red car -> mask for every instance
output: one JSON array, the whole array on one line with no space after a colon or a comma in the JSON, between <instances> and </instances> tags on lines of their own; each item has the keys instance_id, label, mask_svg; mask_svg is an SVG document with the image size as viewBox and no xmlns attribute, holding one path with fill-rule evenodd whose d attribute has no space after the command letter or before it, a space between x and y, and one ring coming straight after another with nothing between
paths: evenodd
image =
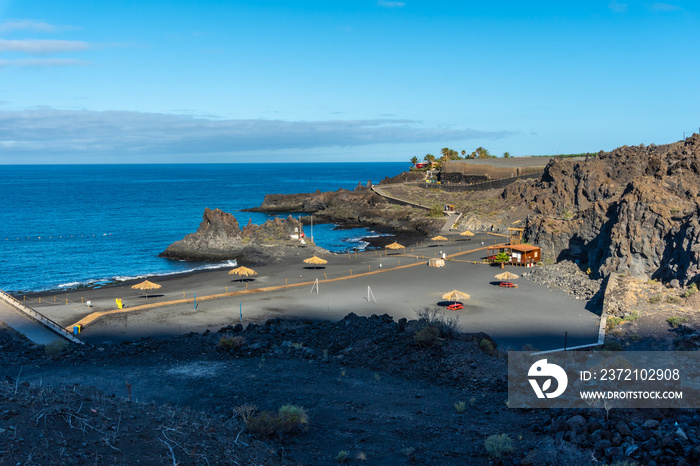
<instances>
[{"instance_id":1,"label":"red car","mask_svg":"<svg viewBox=\"0 0 700 466\"><path fill-rule=\"evenodd\" d=\"M458 302L448 305L447 308L449 310L458 310L463 309L463 304Z\"/></svg>"},{"instance_id":2,"label":"red car","mask_svg":"<svg viewBox=\"0 0 700 466\"><path fill-rule=\"evenodd\" d=\"M499 286L501 287L516 288L518 286L510 282L500 282Z\"/></svg>"}]
</instances>

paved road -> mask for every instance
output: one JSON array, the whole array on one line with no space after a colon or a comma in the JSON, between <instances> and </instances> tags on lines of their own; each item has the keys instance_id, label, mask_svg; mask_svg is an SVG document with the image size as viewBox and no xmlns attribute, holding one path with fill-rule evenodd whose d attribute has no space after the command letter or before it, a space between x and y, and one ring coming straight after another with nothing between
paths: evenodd
<instances>
[{"instance_id":1,"label":"paved road","mask_svg":"<svg viewBox=\"0 0 700 466\"><path fill-rule=\"evenodd\" d=\"M4 301L0 299L0 321L4 322L11 327L28 338L36 344L44 345L56 340L61 339L58 335L48 329L43 325L30 318L19 311L15 309Z\"/></svg>"}]
</instances>

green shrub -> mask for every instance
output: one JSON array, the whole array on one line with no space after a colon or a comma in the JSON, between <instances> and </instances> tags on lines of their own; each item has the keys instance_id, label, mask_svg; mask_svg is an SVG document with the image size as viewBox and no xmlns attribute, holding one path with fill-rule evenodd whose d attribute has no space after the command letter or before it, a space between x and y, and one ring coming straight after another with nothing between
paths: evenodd
<instances>
[{"instance_id":1,"label":"green shrub","mask_svg":"<svg viewBox=\"0 0 700 466\"><path fill-rule=\"evenodd\" d=\"M239 348L243 346L245 342L245 338L241 336L236 336L232 337L226 336L222 336L217 345L217 349L221 351L227 351Z\"/></svg>"},{"instance_id":2,"label":"green shrub","mask_svg":"<svg viewBox=\"0 0 700 466\"><path fill-rule=\"evenodd\" d=\"M291 405L285 405L280 408L277 414L269 411L264 411L257 414L252 414L247 417L246 422L246 426L250 432L257 434L269 436L275 435L280 436L287 433L292 433L300 430L308 425L308 418L303 407Z\"/></svg>"},{"instance_id":3,"label":"green shrub","mask_svg":"<svg viewBox=\"0 0 700 466\"><path fill-rule=\"evenodd\" d=\"M611 316L607 318L606 322L606 326L607 330L611 330L622 322L623 320L622 318L614 316Z\"/></svg>"},{"instance_id":4,"label":"green shrub","mask_svg":"<svg viewBox=\"0 0 700 466\"><path fill-rule=\"evenodd\" d=\"M463 401L460 401L456 403L455 402L454 406L458 414L462 414L465 413L467 408L467 404Z\"/></svg>"},{"instance_id":5,"label":"green shrub","mask_svg":"<svg viewBox=\"0 0 700 466\"><path fill-rule=\"evenodd\" d=\"M348 452L343 450L344 451L339 451L335 458L335 461L339 463L346 463L349 456Z\"/></svg>"},{"instance_id":6,"label":"green shrub","mask_svg":"<svg viewBox=\"0 0 700 466\"><path fill-rule=\"evenodd\" d=\"M57 339L45 345L44 349L45 351L45 355L49 358L56 358L67 348L68 344L65 340L61 339Z\"/></svg>"},{"instance_id":7,"label":"green shrub","mask_svg":"<svg viewBox=\"0 0 700 466\"><path fill-rule=\"evenodd\" d=\"M433 325L428 325L416 331L414 335L414 339L418 345L425 347L429 347L434 345L437 341L440 335L440 329Z\"/></svg>"},{"instance_id":8,"label":"green shrub","mask_svg":"<svg viewBox=\"0 0 700 466\"><path fill-rule=\"evenodd\" d=\"M649 303L654 304L659 303L661 300L663 296L661 293L657 293L657 294L652 295L648 300Z\"/></svg>"},{"instance_id":9,"label":"green shrub","mask_svg":"<svg viewBox=\"0 0 700 466\"><path fill-rule=\"evenodd\" d=\"M481 349L483 352L492 356L497 356L498 353L496 349L491 341L487 339L482 339L479 345Z\"/></svg>"},{"instance_id":10,"label":"green shrub","mask_svg":"<svg viewBox=\"0 0 700 466\"><path fill-rule=\"evenodd\" d=\"M624 348L623 348L622 344L615 340L609 340L604 343L602 347L603 352L604 351L623 351Z\"/></svg>"},{"instance_id":11,"label":"green shrub","mask_svg":"<svg viewBox=\"0 0 700 466\"><path fill-rule=\"evenodd\" d=\"M488 454L492 458L499 458L505 455L511 454L514 450L513 442L507 434L490 435L484 442L484 446Z\"/></svg>"},{"instance_id":12,"label":"green shrub","mask_svg":"<svg viewBox=\"0 0 700 466\"><path fill-rule=\"evenodd\" d=\"M667 321L671 326L672 328L676 328L680 326L681 324L689 322L689 319L686 317L673 316L673 317L668 318Z\"/></svg>"},{"instance_id":13,"label":"green shrub","mask_svg":"<svg viewBox=\"0 0 700 466\"><path fill-rule=\"evenodd\" d=\"M677 296L669 295L666 298L666 302L670 304L675 304L680 303L681 299Z\"/></svg>"},{"instance_id":14,"label":"green shrub","mask_svg":"<svg viewBox=\"0 0 700 466\"><path fill-rule=\"evenodd\" d=\"M637 310L633 311L629 314L624 316L623 320L627 322L632 322L637 320L640 318L640 314L639 311L635 311Z\"/></svg>"},{"instance_id":15,"label":"green shrub","mask_svg":"<svg viewBox=\"0 0 700 466\"><path fill-rule=\"evenodd\" d=\"M429 217L444 217L443 206L442 206L438 204L434 204L431 208L430 212L429 213Z\"/></svg>"},{"instance_id":16,"label":"green shrub","mask_svg":"<svg viewBox=\"0 0 700 466\"><path fill-rule=\"evenodd\" d=\"M641 341L642 337L638 334L633 334L629 336L630 340L634 342L638 342Z\"/></svg>"},{"instance_id":17,"label":"green shrub","mask_svg":"<svg viewBox=\"0 0 700 466\"><path fill-rule=\"evenodd\" d=\"M696 283L692 283L686 290L682 295L683 298L688 298L692 296L697 293L698 289Z\"/></svg>"}]
</instances>

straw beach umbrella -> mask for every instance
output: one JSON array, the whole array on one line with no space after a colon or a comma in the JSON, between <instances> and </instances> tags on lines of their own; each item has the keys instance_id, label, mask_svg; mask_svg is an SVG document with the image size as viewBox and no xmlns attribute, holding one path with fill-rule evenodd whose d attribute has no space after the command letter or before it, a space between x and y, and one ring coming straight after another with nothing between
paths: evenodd
<instances>
[{"instance_id":1,"label":"straw beach umbrella","mask_svg":"<svg viewBox=\"0 0 700 466\"><path fill-rule=\"evenodd\" d=\"M148 298L148 290L158 289L161 288L161 285L146 280L143 282L132 286L132 290L133 289L143 290L146 291L146 298Z\"/></svg>"},{"instance_id":2,"label":"straw beach umbrella","mask_svg":"<svg viewBox=\"0 0 700 466\"><path fill-rule=\"evenodd\" d=\"M449 301L455 302L470 299L470 295L466 293L457 290L453 290L449 292L442 295L442 299Z\"/></svg>"},{"instance_id":3,"label":"straw beach umbrella","mask_svg":"<svg viewBox=\"0 0 700 466\"><path fill-rule=\"evenodd\" d=\"M475 236L473 235L475 234L470 231L466 230L466 231L460 233L460 236L470 236L468 237Z\"/></svg>"},{"instance_id":4,"label":"straw beach umbrella","mask_svg":"<svg viewBox=\"0 0 700 466\"><path fill-rule=\"evenodd\" d=\"M325 264L328 262L327 260L320 258L314 255L310 258L306 259L303 261L304 263L314 265L314 267Z\"/></svg>"},{"instance_id":5,"label":"straw beach umbrella","mask_svg":"<svg viewBox=\"0 0 700 466\"><path fill-rule=\"evenodd\" d=\"M499 280L513 280L519 278L519 276L518 275L507 271L502 273L495 275L494 279L495 278Z\"/></svg>"},{"instance_id":6,"label":"straw beach umbrella","mask_svg":"<svg viewBox=\"0 0 700 466\"><path fill-rule=\"evenodd\" d=\"M446 237L442 236L437 236L430 239L433 241L447 241L448 239Z\"/></svg>"},{"instance_id":7,"label":"straw beach umbrella","mask_svg":"<svg viewBox=\"0 0 700 466\"><path fill-rule=\"evenodd\" d=\"M396 242L394 242L384 247L387 249L393 250L404 249L405 251L405 246L402 245Z\"/></svg>"},{"instance_id":8,"label":"straw beach umbrella","mask_svg":"<svg viewBox=\"0 0 700 466\"><path fill-rule=\"evenodd\" d=\"M228 274L231 275L237 275L240 277L245 277L257 275L257 272L252 269L242 266L236 268L229 271Z\"/></svg>"}]
</instances>

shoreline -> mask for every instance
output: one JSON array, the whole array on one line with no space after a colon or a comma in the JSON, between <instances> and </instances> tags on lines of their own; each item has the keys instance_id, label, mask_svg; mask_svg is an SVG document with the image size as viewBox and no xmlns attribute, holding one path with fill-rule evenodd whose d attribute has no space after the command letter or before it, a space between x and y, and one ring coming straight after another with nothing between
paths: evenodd
<instances>
[{"instance_id":1,"label":"shoreline","mask_svg":"<svg viewBox=\"0 0 700 466\"><path fill-rule=\"evenodd\" d=\"M197 268L183 271L176 271L150 274L146 273L140 273L125 280L119 280L115 277L104 279L95 279L95 284L82 283L75 286L40 290L2 290L18 299L26 296L28 298L51 297L74 292L112 288L128 285L145 280L155 279L162 281L171 278L182 277L236 267L237 265L226 264L222 261L177 261L188 263L201 263L205 262L209 265L203 265ZM361 249L354 247L341 251L329 252L333 254L346 254L350 252L356 252L378 250L382 249L388 244L395 241L405 242L408 246L418 244L423 236L419 234L415 235L403 235L399 233L377 229L371 229L365 226L355 225L344 225L336 224L335 230L348 230L356 228L365 228L376 235L359 238L361 242L368 243ZM217 262L222 264L216 267ZM234 258L227 262L235 261ZM177 259L167 259L175 261Z\"/></svg>"},{"instance_id":2,"label":"shoreline","mask_svg":"<svg viewBox=\"0 0 700 466\"><path fill-rule=\"evenodd\" d=\"M113 342L148 337L172 336L195 332L215 331L233 324L259 323L275 317L337 321L352 312L358 315L388 314L395 318L415 319L417 310L427 307L436 307L446 313L443 294L455 288L470 294L471 298L464 302L464 310L454 314L464 332L482 331L507 347L519 349L528 343L539 349L561 348L566 328L570 345L590 343L597 340L599 316L585 308L586 302L570 298L566 293L549 289L526 280L520 280L518 289L503 289L492 278L500 270L482 262L486 247L495 240L487 234L482 233L470 240L454 237L450 242L438 244L427 241L398 253L374 250L352 253L326 255L327 265L315 269L303 263L304 255L276 264L257 267L255 279L243 280L228 275L228 269L204 270L157 279L162 288L145 294L130 287L136 280L109 287L51 294L28 298L26 304L61 325L69 328L91 315L98 314L97 320L89 318L80 337L91 343ZM427 267L428 258L436 257L442 252L451 257L442 268ZM114 302L120 296L127 307L118 311ZM513 272L522 273L526 269L513 267Z\"/></svg>"}]
</instances>

